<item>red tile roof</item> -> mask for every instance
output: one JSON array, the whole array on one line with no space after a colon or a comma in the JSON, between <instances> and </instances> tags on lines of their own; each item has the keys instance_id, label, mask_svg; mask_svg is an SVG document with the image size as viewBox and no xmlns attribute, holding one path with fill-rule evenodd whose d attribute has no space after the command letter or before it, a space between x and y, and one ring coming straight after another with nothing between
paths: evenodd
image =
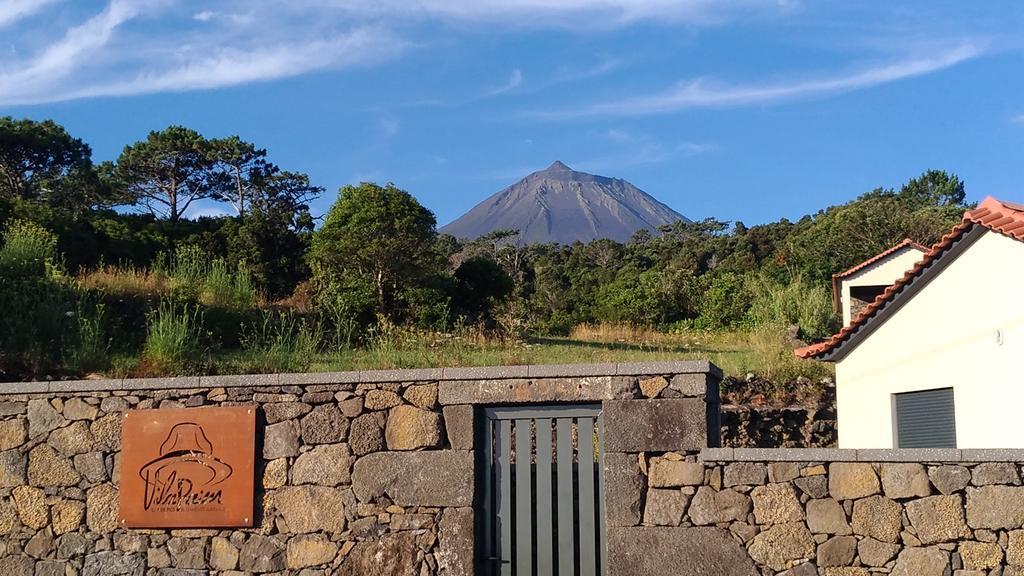
<instances>
[{"instance_id":1,"label":"red tile roof","mask_svg":"<svg viewBox=\"0 0 1024 576\"><path fill-rule=\"evenodd\" d=\"M904 240L892 247L843 272L833 275L833 278L843 278L853 274L893 254L906 247L911 247L923 253L928 251L929 247L920 244L909 238L905 238Z\"/></svg>"},{"instance_id":2,"label":"red tile roof","mask_svg":"<svg viewBox=\"0 0 1024 576\"><path fill-rule=\"evenodd\" d=\"M961 222L929 249L920 261L901 278L891 285L858 315L850 324L823 342L794 350L797 356L803 358L817 358L835 350L848 341L871 319L902 293L907 286L915 281L936 260L944 255L960 237L977 225L984 227L1017 240L1024 241L1024 205L1001 201L988 196L974 210L966 212Z\"/></svg>"},{"instance_id":3,"label":"red tile roof","mask_svg":"<svg viewBox=\"0 0 1024 576\"><path fill-rule=\"evenodd\" d=\"M929 248L909 238L905 238L904 240L892 247L862 262L843 272L832 275L833 304L835 311L838 315L841 311L840 284L841 280L874 264L908 247L919 251L926 254Z\"/></svg>"}]
</instances>

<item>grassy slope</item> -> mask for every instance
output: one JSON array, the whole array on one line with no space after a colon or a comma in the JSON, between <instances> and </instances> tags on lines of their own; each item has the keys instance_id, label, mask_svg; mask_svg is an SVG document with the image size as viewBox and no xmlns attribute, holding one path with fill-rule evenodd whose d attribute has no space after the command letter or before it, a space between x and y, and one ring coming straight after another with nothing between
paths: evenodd
<instances>
[{"instance_id":1,"label":"grassy slope","mask_svg":"<svg viewBox=\"0 0 1024 576\"><path fill-rule=\"evenodd\" d=\"M831 374L831 366L796 359L780 339L768 334L739 332L672 335L620 327L594 329L585 328L577 329L569 338L534 338L527 342L500 342L468 337L440 336L402 332L375 340L365 348L318 353L301 359L293 359L289 366L261 351L226 351L212 355L206 371L218 373L268 372L282 370L339 371L365 369L538 364L584 363L708 359L729 375L742 376L750 372L778 381L788 381L800 376L816 378Z\"/></svg>"},{"instance_id":2,"label":"grassy slope","mask_svg":"<svg viewBox=\"0 0 1024 576\"><path fill-rule=\"evenodd\" d=\"M201 353L203 359L184 372L221 374L295 371L334 371L391 368L616 362L708 359L729 375L743 377L749 372L777 382L791 381L799 376L818 378L832 373L831 365L799 360L792 355L793 344L785 341L781 330L760 329L751 331L690 332L678 334L665 334L650 329L616 325L584 326L579 327L567 338L532 338L524 342L488 339L468 329L457 335L441 335L388 327L378 328L366 346L354 349L313 352L318 346L301 346L292 338L284 338L280 346L220 349ZM155 300L169 293L175 280L163 274L107 267L76 278L80 286L129 300ZM146 361L114 352L113 367L98 376L157 376L183 372L179 369L147 367ZM200 286L191 288L203 300L209 290Z\"/></svg>"}]
</instances>

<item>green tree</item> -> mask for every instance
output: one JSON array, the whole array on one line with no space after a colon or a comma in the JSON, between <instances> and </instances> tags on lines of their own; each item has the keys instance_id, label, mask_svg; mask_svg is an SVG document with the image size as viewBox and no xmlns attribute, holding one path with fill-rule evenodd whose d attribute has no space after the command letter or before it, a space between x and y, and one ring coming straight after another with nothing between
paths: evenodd
<instances>
[{"instance_id":1,"label":"green tree","mask_svg":"<svg viewBox=\"0 0 1024 576\"><path fill-rule=\"evenodd\" d=\"M510 295L514 288L513 281L500 265L487 257L477 256L464 261L453 274L456 282L454 300L458 312L472 321L493 321L493 310Z\"/></svg>"},{"instance_id":2,"label":"green tree","mask_svg":"<svg viewBox=\"0 0 1024 576\"><path fill-rule=\"evenodd\" d=\"M353 285L364 298L368 287L374 296L374 312L396 318L404 311L402 292L428 283L431 276L439 273L443 266L433 245L437 237L435 216L408 193L390 184L382 186L371 183L364 183L357 186L344 186L339 193L339 197L327 215L321 229L314 233L310 251L313 277L317 290L328 290L337 285Z\"/></svg>"},{"instance_id":3,"label":"green tree","mask_svg":"<svg viewBox=\"0 0 1024 576\"><path fill-rule=\"evenodd\" d=\"M60 125L50 120L39 122L26 119L18 120L3 116L0 120L0 199L9 202L19 200L37 203L78 215L103 201L104 190L93 168L90 147L81 140L73 137Z\"/></svg>"},{"instance_id":4,"label":"green tree","mask_svg":"<svg viewBox=\"0 0 1024 576\"><path fill-rule=\"evenodd\" d=\"M141 204L152 213L173 222L179 220L188 208L195 202L202 199L223 197L226 189L226 180L215 173L217 158L211 142L194 130L180 126L170 126L164 130L151 132L145 140L126 146L114 166L109 166L107 170L116 185L122 187L130 202Z\"/></svg>"},{"instance_id":5,"label":"green tree","mask_svg":"<svg viewBox=\"0 0 1024 576\"><path fill-rule=\"evenodd\" d=\"M700 280L702 294L700 298L699 313L696 323L697 327L704 329L721 329L733 327L740 323L747 315L751 299L750 295L746 288L743 276L733 273L705 274Z\"/></svg>"},{"instance_id":6,"label":"green tree","mask_svg":"<svg viewBox=\"0 0 1024 576\"><path fill-rule=\"evenodd\" d=\"M266 161L266 149L258 149L252 144L243 140L236 135L221 139L210 140L210 153L214 159L214 164L218 172L217 176L220 180L218 198L231 204L239 216L244 216L251 202L261 187L275 185L272 181L279 169Z\"/></svg>"},{"instance_id":7,"label":"green tree","mask_svg":"<svg viewBox=\"0 0 1024 576\"><path fill-rule=\"evenodd\" d=\"M924 207L934 206L941 207L954 207L959 210L964 204L966 195L964 183L956 175L952 175L940 170L928 170L919 177L912 179L901 187L898 196L904 201Z\"/></svg>"},{"instance_id":8,"label":"green tree","mask_svg":"<svg viewBox=\"0 0 1024 576\"><path fill-rule=\"evenodd\" d=\"M939 171L928 171L918 178L912 179L898 191L877 189L843 205L831 207L801 222L785 242L786 259L814 281L825 282L833 274L848 268L891 247L907 237L927 245L933 243L958 222L967 206L963 204L965 195L963 183L956 177Z\"/></svg>"},{"instance_id":9,"label":"green tree","mask_svg":"<svg viewBox=\"0 0 1024 576\"><path fill-rule=\"evenodd\" d=\"M261 290L275 298L288 295L309 273L304 256L309 246L309 239L313 229L313 219L309 212L308 202L322 192L322 188L311 185L307 175L289 172L280 172L258 180L258 185L251 190L249 200L250 209L240 219L234 219L224 228L229 256L235 264L246 263Z\"/></svg>"},{"instance_id":10,"label":"green tree","mask_svg":"<svg viewBox=\"0 0 1024 576\"><path fill-rule=\"evenodd\" d=\"M693 289L692 277L688 272L677 270L649 270L641 272L624 268L613 282L601 285L594 293L597 311L597 319L607 322L652 326L664 325L685 318L692 309Z\"/></svg>"}]
</instances>

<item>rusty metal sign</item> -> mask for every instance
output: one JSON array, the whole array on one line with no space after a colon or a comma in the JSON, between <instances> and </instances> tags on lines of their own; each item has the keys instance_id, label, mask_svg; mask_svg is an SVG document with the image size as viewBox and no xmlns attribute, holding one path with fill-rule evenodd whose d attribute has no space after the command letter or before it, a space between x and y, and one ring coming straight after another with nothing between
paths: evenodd
<instances>
[{"instance_id":1,"label":"rusty metal sign","mask_svg":"<svg viewBox=\"0 0 1024 576\"><path fill-rule=\"evenodd\" d=\"M253 523L254 491L255 406L136 410L123 413L119 519L122 526L140 528L252 527Z\"/></svg>"}]
</instances>

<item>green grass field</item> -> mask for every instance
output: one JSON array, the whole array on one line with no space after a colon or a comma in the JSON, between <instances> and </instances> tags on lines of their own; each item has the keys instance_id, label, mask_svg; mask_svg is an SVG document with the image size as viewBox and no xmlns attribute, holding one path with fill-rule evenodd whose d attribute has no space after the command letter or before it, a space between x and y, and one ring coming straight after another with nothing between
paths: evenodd
<instances>
[{"instance_id":1,"label":"green grass field","mask_svg":"<svg viewBox=\"0 0 1024 576\"><path fill-rule=\"evenodd\" d=\"M831 374L831 365L796 359L780 335L762 331L746 332L669 334L620 326L582 327L565 338L533 338L518 342L494 340L472 335L444 335L398 330L374 338L365 346L346 350L310 352L227 351L210 353L199 371L219 374L288 371L343 371L347 370L433 367L686 360L707 359L721 368L726 374L741 377L750 373L778 382L790 381L799 376L818 378ZM115 362L114 376L134 375L139 371L125 358Z\"/></svg>"}]
</instances>

